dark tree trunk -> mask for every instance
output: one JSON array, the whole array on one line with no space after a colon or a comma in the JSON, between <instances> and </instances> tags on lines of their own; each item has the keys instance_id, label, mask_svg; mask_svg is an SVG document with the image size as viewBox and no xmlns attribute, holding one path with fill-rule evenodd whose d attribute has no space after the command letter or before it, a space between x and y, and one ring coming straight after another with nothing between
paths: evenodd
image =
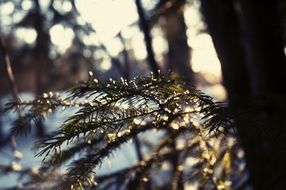
<instances>
[{"instance_id":1,"label":"dark tree trunk","mask_svg":"<svg viewBox=\"0 0 286 190\"><path fill-rule=\"evenodd\" d=\"M240 141L245 152L247 167L250 173L250 181L254 190L278 190L286 188L286 145L285 141L286 137L286 125L285 97L276 95L272 97L251 100L246 113L244 108L235 118Z\"/></svg>"},{"instance_id":2,"label":"dark tree trunk","mask_svg":"<svg viewBox=\"0 0 286 190\"><path fill-rule=\"evenodd\" d=\"M157 63L155 59L155 55L152 44L152 38L150 33L150 29L148 21L145 16L144 10L142 5L141 0L137 0L135 1L139 17L139 23L142 31L143 31L145 42L147 54L147 58L151 69L156 76L158 75L158 70L159 68Z\"/></svg>"},{"instance_id":3,"label":"dark tree trunk","mask_svg":"<svg viewBox=\"0 0 286 190\"><path fill-rule=\"evenodd\" d=\"M281 85L281 81L286 81L286 68L285 55L283 51L284 46L282 24L280 23L278 7L278 1L276 0L270 2L266 1L240 0L241 8L241 23L243 30L245 49L251 80L251 88L254 96L263 96L272 93L285 93L286 85Z\"/></svg>"},{"instance_id":4,"label":"dark tree trunk","mask_svg":"<svg viewBox=\"0 0 286 190\"><path fill-rule=\"evenodd\" d=\"M240 101L246 99L250 96L250 92L249 79L248 72L246 67L243 47L241 42L239 22L237 16L235 12L235 8L233 2L229 0L219 0L215 1L211 0L201 0L201 9L206 23L208 27L208 31L211 36L221 64L223 77L223 82L225 86L228 93L228 97L231 104L235 104Z\"/></svg>"},{"instance_id":5,"label":"dark tree trunk","mask_svg":"<svg viewBox=\"0 0 286 190\"><path fill-rule=\"evenodd\" d=\"M3 118L3 112L4 112L0 101L0 140L1 138L0 143L1 145L2 139L4 138L3 125L4 127L3 122L3 120L2 122Z\"/></svg>"},{"instance_id":6,"label":"dark tree trunk","mask_svg":"<svg viewBox=\"0 0 286 190\"><path fill-rule=\"evenodd\" d=\"M48 73L49 69L49 65L50 59L48 55L49 55L49 51L50 37L48 33L48 29L45 26L44 19L45 21L44 17L41 12L41 8L39 2L39 0L34 0L35 8L35 15L36 17L34 23L34 27L37 33L36 44L34 48L35 59L37 62L37 82L36 87L37 85L37 92L35 93L39 94L43 93L45 89L49 79L48 78L49 74Z\"/></svg>"},{"instance_id":7,"label":"dark tree trunk","mask_svg":"<svg viewBox=\"0 0 286 190\"><path fill-rule=\"evenodd\" d=\"M193 73L190 63L190 52L191 50L188 45L187 42L186 26L183 13L183 9L185 4L185 1L181 1L177 7L167 12L165 16L166 20L166 28L165 28L168 45L169 49L168 54L168 59L171 70L177 73L182 76L184 76L186 81L194 84Z\"/></svg>"},{"instance_id":8,"label":"dark tree trunk","mask_svg":"<svg viewBox=\"0 0 286 190\"><path fill-rule=\"evenodd\" d=\"M215 1L201 0L202 10L216 49L221 62L224 80L224 84L227 90L230 102L230 106L234 109L243 111L243 113L237 110L236 120L237 128L242 145L245 151L247 164L250 174L250 179L254 189L259 190L269 189L274 190L284 189L286 186L286 145L285 141L286 137L285 84L283 84L286 76L285 67L285 56L283 52L283 35L282 24L279 23L280 19L278 15L278 1L274 1L268 2L264 1L244 0L235 1L221 0Z\"/></svg>"},{"instance_id":9,"label":"dark tree trunk","mask_svg":"<svg viewBox=\"0 0 286 190\"><path fill-rule=\"evenodd\" d=\"M50 37L48 33L48 29L45 28L44 17L41 12L41 8L40 5L39 0L34 0L35 8L35 13L36 17L34 23L34 27L37 33L36 44L34 48L34 51L35 59L37 62L37 77L36 92L38 95L44 92L45 89L50 79L48 78L49 74L49 62L50 64L49 51ZM37 136L42 137L45 133L43 122L40 120L36 122L37 130Z\"/></svg>"},{"instance_id":10,"label":"dark tree trunk","mask_svg":"<svg viewBox=\"0 0 286 190\"><path fill-rule=\"evenodd\" d=\"M250 121L251 118L247 119L245 123L241 123L238 127L239 134L246 153L246 157L254 189L284 189L286 186L286 123L285 118L286 114L285 107L285 97L286 85L282 83L286 80L285 63L282 23L280 23L278 8L278 1L276 0L270 2L264 1L244 0L240 0L241 12L241 24L243 31L246 59L248 68L250 75L252 94L256 101L254 105L250 108L255 111L254 117L256 122ZM260 109L256 109L259 105Z\"/></svg>"}]
</instances>

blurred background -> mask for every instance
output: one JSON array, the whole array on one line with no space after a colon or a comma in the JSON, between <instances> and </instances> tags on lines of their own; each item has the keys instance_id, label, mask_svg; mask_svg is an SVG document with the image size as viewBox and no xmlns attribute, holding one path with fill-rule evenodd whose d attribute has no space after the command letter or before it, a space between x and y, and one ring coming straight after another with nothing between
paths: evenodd
<instances>
[{"instance_id":1,"label":"blurred background","mask_svg":"<svg viewBox=\"0 0 286 190\"><path fill-rule=\"evenodd\" d=\"M116 78L124 77L129 78L139 75L149 74L154 68L148 57L149 47L146 51L146 31L141 30L141 23L136 6L136 2L131 0L91 0L87 1L81 0L48 0L44 1L38 0L16 0L8 1L2 0L0 9L1 19L1 35L5 42L10 56L18 88L20 92L42 93L46 91L67 89L77 81L85 79L89 71L93 71L96 77L105 80L111 77ZM199 10L200 3L196 1L167 1L145 0L142 3L145 19L143 24L148 25L148 32L150 37L151 49L154 53L156 67L164 73L174 71L184 76L186 80L198 85L220 84L221 78L221 69L210 37L207 32ZM4 65L1 63L1 78L0 93L2 97L9 94L9 84Z\"/></svg>"}]
</instances>

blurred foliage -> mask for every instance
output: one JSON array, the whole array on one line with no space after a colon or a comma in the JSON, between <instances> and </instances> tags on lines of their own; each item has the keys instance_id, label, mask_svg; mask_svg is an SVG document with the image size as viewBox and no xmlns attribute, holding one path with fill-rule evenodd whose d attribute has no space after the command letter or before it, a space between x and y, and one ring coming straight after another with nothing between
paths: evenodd
<instances>
[{"instance_id":1,"label":"blurred foliage","mask_svg":"<svg viewBox=\"0 0 286 190\"><path fill-rule=\"evenodd\" d=\"M106 71L99 67L107 60L113 63L112 67L116 68L112 73L113 76L122 75L124 65L120 60L120 54L116 58L111 55L103 44L98 40L96 30L88 23L83 19L77 9L76 1L72 0L49 0L45 1L35 0L14 0L12 1L1 1L0 6L2 8L0 25L1 27L1 36L5 39L7 46L13 65L15 73L18 79L18 85L21 91L26 91L43 92L43 89L53 89L62 90L73 84L75 80L83 79L88 70L92 70L99 75ZM63 35L68 35L63 31L68 31L72 34L69 43L66 38L61 39L61 45L70 44L63 49L53 42L53 37L51 31L55 28L60 28ZM1 95L7 94L8 84L1 80ZM1 68L1 76L5 76L3 70Z\"/></svg>"},{"instance_id":2,"label":"blurred foliage","mask_svg":"<svg viewBox=\"0 0 286 190\"><path fill-rule=\"evenodd\" d=\"M35 147L39 150L37 156L43 157L43 166L36 171L27 169L17 171L10 167L10 171L18 172L25 175L25 181L20 189L150 189L181 189L193 186L198 189L241 189L247 182L247 173L244 167L243 153L235 138L234 122L232 119L231 112L223 102L214 102L212 98L194 89L174 76L168 77L160 76L155 78L152 73L149 77L139 77L132 80L121 79L117 81L111 79L107 84L93 77L90 71L88 81L79 82L77 86L68 91L68 97L51 92L42 94L32 101L24 101L18 100L7 104L6 110L20 109L24 114L14 122L13 132L19 134L29 131L31 127L35 126L35 120L43 119L57 110L66 110L77 109L76 113L71 115L55 132L50 134L38 142ZM112 160L112 155L116 156L115 152L135 137L138 137L146 151L143 156L136 164L105 175L97 175L97 170L106 159ZM162 134L155 142L143 136L148 132ZM1 173L9 171L4 167Z\"/></svg>"},{"instance_id":3,"label":"blurred foliage","mask_svg":"<svg viewBox=\"0 0 286 190\"><path fill-rule=\"evenodd\" d=\"M145 61L142 56L145 52L144 48L139 48L138 44L144 45L144 39L141 39L141 35L139 25L140 19L126 25L122 26L114 36L110 38L109 44L105 44L99 37L98 29L93 24L85 20L78 8L78 1L74 0L13 0L9 1L1 1L0 7L7 11L1 12L0 33L6 43L12 62L16 78L18 82L19 91L29 91L41 93L45 90L63 90L74 84L75 80L85 80L86 74L90 69L99 78L105 80L110 77L115 78L143 75L149 72L148 66L150 63ZM149 1L147 0L142 2L146 19L150 26L151 39L153 38L155 55L159 68L163 72L178 65L174 64L171 68L168 58L168 39L166 39L166 30L164 29L166 21L164 15L179 10L184 13L186 3L186 8L190 7L193 1L187 1L161 0ZM7 94L8 84L3 77L0 87L0 97ZM62 32L62 37L55 43L53 31L57 31L57 35ZM4 76L4 68L0 70L1 76ZM59 41L65 47L64 49L58 45ZM141 57L137 58L139 49L141 52ZM189 51L189 46L185 48ZM132 14L136 16L136 12ZM71 36L70 40L67 36Z\"/></svg>"}]
</instances>

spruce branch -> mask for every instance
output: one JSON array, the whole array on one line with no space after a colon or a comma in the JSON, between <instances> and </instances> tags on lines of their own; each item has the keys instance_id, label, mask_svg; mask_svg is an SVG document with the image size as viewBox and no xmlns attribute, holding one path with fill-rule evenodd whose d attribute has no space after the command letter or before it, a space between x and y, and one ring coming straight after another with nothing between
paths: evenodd
<instances>
[{"instance_id":1,"label":"spruce branch","mask_svg":"<svg viewBox=\"0 0 286 190\"><path fill-rule=\"evenodd\" d=\"M173 176L169 183L174 189L185 181L193 181L185 175L187 170L183 170L187 157L201 158L197 166L192 166L201 171L190 175L199 177L206 186L208 181L214 181L210 184L217 185L217 181L212 180L213 172L223 157L225 151L217 151L208 141L216 135L220 135L221 130L226 133L234 127L234 122L226 104L219 102L214 102L212 98L189 86L174 76L167 77L161 76L138 77L132 80L122 79L118 81L111 80L105 83L94 78L91 72L88 80L79 83L67 92L67 96L54 93L45 93L31 101L15 101L8 104L7 109L12 110L16 108L24 110L25 126L37 119L45 119L49 113L53 113L56 109L63 109L72 108L77 110L74 114L69 116L62 124L57 131L40 140L35 146L39 149L37 156L43 157L44 164L40 171L44 173L62 167L69 163L70 167L61 174L61 180L53 183L53 187L64 189L84 189L97 187L101 188L107 185L118 185L126 188L133 184L144 187L151 187L153 183L149 183L154 168L160 168L163 162L173 163ZM162 131L164 135L135 166L122 170L126 172L126 180L122 180L121 171L102 177L96 175L96 171L100 166L103 160L110 157L116 150L120 149L123 145L144 132L153 130ZM184 140L184 146L177 143Z\"/></svg>"}]
</instances>

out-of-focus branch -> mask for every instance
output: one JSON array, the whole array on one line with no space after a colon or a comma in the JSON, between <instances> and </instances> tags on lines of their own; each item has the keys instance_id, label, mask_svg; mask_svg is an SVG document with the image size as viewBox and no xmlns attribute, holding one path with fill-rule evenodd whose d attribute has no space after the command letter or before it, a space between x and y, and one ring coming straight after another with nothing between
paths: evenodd
<instances>
[{"instance_id":1,"label":"out-of-focus branch","mask_svg":"<svg viewBox=\"0 0 286 190\"><path fill-rule=\"evenodd\" d=\"M5 47L3 39L2 39L0 35L0 48L2 55L2 60L5 65L9 81L9 82L11 89L12 94L14 99L18 99L18 91L17 86L15 82L15 79L11 65L11 62L7 51Z\"/></svg>"},{"instance_id":2,"label":"out-of-focus branch","mask_svg":"<svg viewBox=\"0 0 286 190\"><path fill-rule=\"evenodd\" d=\"M123 73L124 77L125 78L129 80L130 80L130 62L127 49L125 42L125 41L122 36L121 33L122 32L119 32L118 37L121 42L123 46L123 52L122 50L124 61L124 66L125 66L124 70L125 72Z\"/></svg>"},{"instance_id":3,"label":"out-of-focus branch","mask_svg":"<svg viewBox=\"0 0 286 190\"><path fill-rule=\"evenodd\" d=\"M5 46L3 39L2 39L0 35L0 50L2 54L2 60L5 65L6 70L9 81L9 82L11 89L12 94L14 99L17 100L18 98L18 91L17 86L15 82L15 79L12 68L10 58L6 49ZM15 149L16 151L17 142L16 144L16 139L14 135L10 135L7 140L8 142L9 140L14 151ZM21 113L20 110L17 109L17 110L19 117L21 117Z\"/></svg>"},{"instance_id":4,"label":"out-of-focus branch","mask_svg":"<svg viewBox=\"0 0 286 190\"><path fill-rule=\"evenodd\" d=\"M135 0L136 5L139 17L139 21L141 29L144 35L145 42L147 54L147 58L151 68L151 69L156 77L159 73L158 70L159 68L157 63L155 59L155 56L152 45L152 40L150 32L150 29L148 21L145 16L144 10L142 5L141 0Z\"/></svg>"}]
</instances>

